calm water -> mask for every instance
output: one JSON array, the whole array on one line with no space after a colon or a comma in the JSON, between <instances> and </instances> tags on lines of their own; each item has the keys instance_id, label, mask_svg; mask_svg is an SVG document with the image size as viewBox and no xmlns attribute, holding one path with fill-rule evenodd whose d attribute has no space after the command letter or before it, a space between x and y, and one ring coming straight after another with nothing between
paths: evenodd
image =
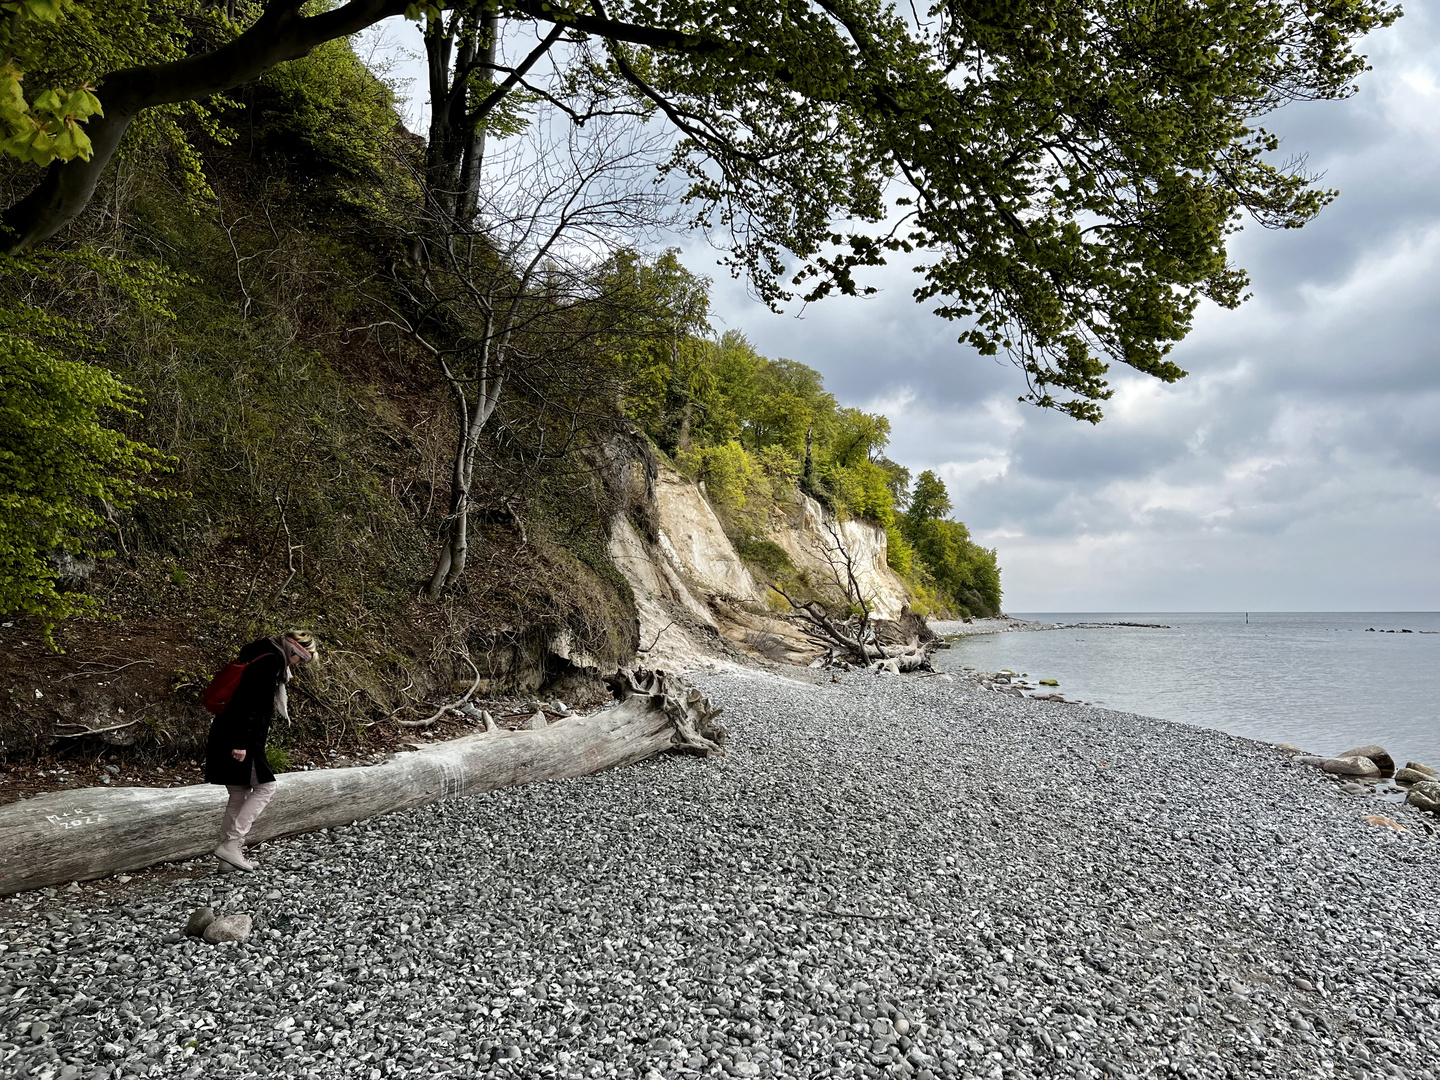
<instances>
[{"instance_id":1,"label":"calm water","mask_svg":"<svg viewBox=\"0 0 1440 1080\"><path fill-rule=\"evenodd\" d=\"M1440 630L1440 613L1251 613L1246 626L1244 613L1122 614L1029 613L1015 617L1047 622L1127 621L1168 624L1172 629L1107 628L979 635L955 640L951 650L937 654L937 668L955 670L965 666L991 671L1007 668L1038 678L1057 678L1064 696L1272 742L1291 742L1315 753L1331 753L1377 741L1401 763L1414 759L1440 768L1440 634L1417 633ZM1366 632L1372 626L1376 631L1410 629L1414 634Z\"/></svg>"}]
</instances>

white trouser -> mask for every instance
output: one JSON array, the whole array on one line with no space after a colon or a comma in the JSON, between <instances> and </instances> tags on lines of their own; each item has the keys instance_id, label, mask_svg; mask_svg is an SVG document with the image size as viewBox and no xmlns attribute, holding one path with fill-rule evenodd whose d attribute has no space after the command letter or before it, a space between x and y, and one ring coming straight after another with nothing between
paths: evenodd
<instances>
[{"instance_id":1,"label":"white trouser","mask_svg":"<svg viewBox=\"0 0 1440 1080\"><path fill-rule=\"evenodd\" d=\"M250 786L228 785L229 799L221 825L220 838L222 843L233 840L243 842L254 823L272 799L278 786L275 781L260 783L253 762Z\"/></svg>"}]
</instances>

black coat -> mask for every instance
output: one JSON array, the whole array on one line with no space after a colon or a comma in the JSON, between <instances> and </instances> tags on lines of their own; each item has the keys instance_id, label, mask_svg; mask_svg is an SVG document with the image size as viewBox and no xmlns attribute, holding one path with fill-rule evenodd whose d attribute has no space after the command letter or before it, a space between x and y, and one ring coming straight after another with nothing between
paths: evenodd
<instances>
[{"instance_id":1,"label":"black coat","mask_svg":"<svg viewBox=\"0 0 1440 1080\"><path fill-rule=\"evenodd\" d=\"M252 763L259 783L274 781L274 775L267 761L265 748L270 726L275 714L275 692L284 672L285 662L279 646L269 639L261 639L243 647L237 659L248 664L226 709L213 719L207 741L205 779L212 784L250 786ZM243 762L233 759L232 750L245 749L246 756Z\"/></svg>"}]
</instances>

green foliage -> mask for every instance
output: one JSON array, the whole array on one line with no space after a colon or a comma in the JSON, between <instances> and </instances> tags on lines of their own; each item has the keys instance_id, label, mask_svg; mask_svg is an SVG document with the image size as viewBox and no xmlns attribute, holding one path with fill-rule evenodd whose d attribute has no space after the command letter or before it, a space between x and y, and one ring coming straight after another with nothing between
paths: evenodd
<instances>
[{"instance_id":1,"label":"green foliage","mask_svg":"<svg viewBox=\"0 0 1440 1080\"><path fill-rule=\"evenodd\" d=\"M732 440L716 446L702 447L679 454L676 460L687 473L704 484L710 499L720 507L729 510L738 510L744 507L750 490L756 478L756 469L744 447L738 441Z\"/></svg>"},{"instance_id":2,"label":"green foliage","mask_svg":"<svg viewBox=\"0 0 1440 1080\"><path fill-rule=\"evenodd\" d=\"M689 446L696 417L696 401L709 397L711 373L702 361L705 345L701 337L708 329L708 281L690 274L679 261L676 248L649 261L633 250L618 251L598 275L601 303L609 313L609 327L601 347L613 372L625 382L625 411L670 452Z\"/></svg>"},{"instance_id":3,"label":"green foliage","mask_svg":"<svg viewBox=\"0 0 1440 1080\"><path fill-rule=\"evenodd\" d=\"M760 539L740 542L736 544L736 551L743 559L757 566L773 577L777 578L795 573L795 567L787 552L779 545L772 541Z\"/></svg>"},{"instance_id":4,"label":"green foliage","mask_svg":"<svg viewBox=\"0 0 1440 1080\"><path fill-rule=\"evenodd\" d=\"M111 373L87 361L62 357L56 350L77 351L86 338L78 326L23 304L0 310L0 474L0 613L38 616L48 635L55 622L78 612L94 611L98 602L88 594L61 590L57 564L63 554L74 556L90 549L93 535L106 526L106 517L130 508L141 496L164 494L149 483L148 475L165 467L166 460L160 453L108 426L118 417L133 415L142 398ZM6 271L34 273L35 267L7 259Z\"/></svg>"},{"instance_id":5,"label":"green foliage","mask_svg":"<svg viewBox=\"0 0 1440 1080\"><path fill-rule=\"evenodd\" d=\"M275 163L287 178L312 186L320 197L336 195L341 201L377 212L385 207L388 189L405 182L396 160L400 152L393 98L391 91L364 66L344 40L323 43L308 55L270 70L262 79L252 110L256 138L263 140L266 153L281 159Z\"/></svg>"},{"instance_id":6,"label":"green foliage","mask_svg":"<svg viewBox=\"0 0 1440 1080\"><path fill-rule=\"evenodd\" d=\"M894 520L894 502L886 471L871 461L863 458L853 464L847 465L837 460L828 461L820 470L820 482L832 503L843 512L887 526Z\"/></svg>"},{"instance_id":7,"label":"green foliage","mask_svg":"<svg viewBox=\"0 0 1440 1080\"><path fill-rule=\"evenodd\" d=\"M907 520L915 526L930 520L948 517L953 507L943 482L929 469L920 474L910 495Z\"/></svg>"},{"instance_id":8,"label":"green foliage","mask_svg":"<svg viewBox=\"0 0 1440 1080\"><path fill-rule=\"evenodd\" d=\"M1394 22L1401 11L1385 0L1214 0L1136 5L1130 0L935 5L925 17L889 0L806 0L784 4L664 4L620 0L595 19L568 4L543 5L547 18L605 42L590 85L638 94L689 120L670 170L688 176L696 220L730 231L731 257L767 301L869 292L859 273L893 258L921 263L917 299L959 326L958 341L984 355L1007 352L1027 377L1027 400L1094 422L1108 396L1107 365L1118 362L1167 382L1184 376L1167 354L1188 332L1202 299L1232 308L1242 301L1247 277L1227 260L1226 243L1245 212L1270 228L1303 226L1335 195L1276 154L1280 143L1257 122L1282 102L1346 97L1366 64L1354 47L1366 33ZM534 4L514 2L515 17L536 18ZM899 183L914 194L889 195Z\"/></svg>"},{"instance_id":9,"label":"green foliage","mask_svg":"<svg viewBox=\"0 0 1440 1080\"><path fill-rule=\"evenodd\" d=\"M1001 609L1001 588L995 551L974 544L964 524L946 519L952 507L945 485L932 471L927 470L917 479L907 512L900 517L899 530L923 568L924 574L951 606L969 615L997 615Z\"/></svg>"},{"instance_id":10,"label":"green foliage","mask_svg":"<svg viewBox=\"0 0 1440 1080\"><path fill-rule=\"evenodd\" d=\"M89 117L102 112L100 102L84 83L69 89L50 87L41 91L31 100L27 100L22 83L25 73L16 61L17 43L15 31L28 23L55 24L72 0L4 0L0 5L0 54L7 58L0 70L0 128L6 135L0 142L0 152L28 163L44 166L55 160L90 159L92 143L80 125Z\"/></svg>"},{"instance_id":11,"label":"green foliage","mask_svg":"<svg viewBox=\"0 0 1440 1080\"><path fill-rule=\"evenodd\" d=\"M91 144L83 123L88 117L104 115L104 78L116 70L165 63L223 44L236 33L205 0L105 0L65 0L51 7L64 13L58 18L17 17L0 23L0 42L9 61L0 70L0 153L33 164L90 158ZM146 109L129 127L120 153L128 159L140 145L149 159L165 153L173 167L172 178L189 195L190 209L213 197L201 160L185 127L199 127L211 139L223 142L227 135L216 114L226 99L217 96L205 101L184 101ZM22 89L22 84L40 89L27 105Z\"/></svg>"},{"instance_id":12,"label":"green foliage","mask_svg":"<svg viewBox=\"0 0 1440 1080\"><path fill-rule=\"evenodd\" d=\"M278 746L268 744L265 749L267 763L272 772L279 773L290 770L292 763L290 756L286 750Z\"/></svg>"},{"instance_id":13,"label":"green foliage","mask_svg":"<svg viewBox=\"0 0 1440 1080\"><path fill-rule=\"evenodd\" d=\"M1389 0L1214 0L1136 5L1132 0L936 5L926 17L886 0L799 0L784 5L500 0L482 10L564 41L567 57L538 89L514 68L512 93L582 103L580 112L674 118L682 127L665 174L686 179L691 223L729 236L730 258L767 301L869 292L858 275L893 258L921 262L917 299L959 326L958 342L983 354L1008 353L1027 378L1025 399L1092 422L1100 418L1112 362L1172 382L1185 374L1169 357L1204 299L1231 308L1243 301L1247 277L1227 259L1227 241L1246 213L1268 227L1299 228L1336 195L1278 155L1279 140L1259 122L1282 102L1347 97L1366 65L1355 44L1401 15ZM89 153L82 118L99 107L85 84L150 61L212 55L240 33L206 0L3 0L5 56L0 102L6 152L36 163ZM37 67L91 73L51 82L26 101L18 78ZM794 453L794 427L810 418L779 408L773 437ZM404 5L408 18L439 22L447 5L428 0ZM490 119L505 130L519 119L513 103L501 103ZM300 6L303 17L319 18L329 5L319 0ZM209 96L203 82L173 92ZM263 6L243 4L246 23ZM165 90L166 71L147 74ZM394 9L372 4L376 20Z\"/></svg>"},{"instance_id":14,"label":"green foliage","mask_svg":"<svg viewBox=\"0 0 1440 1080\"><path fill-rule=\"evenodd\" d=\"M793 491L800 474L801 461L778 444L759 448L751 457L757 472L765 481L768 495L772 499L781 499Z\"/></svg>"}]
</instances>

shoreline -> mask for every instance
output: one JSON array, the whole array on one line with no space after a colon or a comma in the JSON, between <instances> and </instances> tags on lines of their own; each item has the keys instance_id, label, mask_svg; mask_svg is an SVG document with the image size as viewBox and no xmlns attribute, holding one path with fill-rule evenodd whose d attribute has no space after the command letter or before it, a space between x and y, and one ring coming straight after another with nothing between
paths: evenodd
<instances>
[{"instance_id":1,"label":"shoreline","mask_svg":"<svg viewBox=\"0 0 1440 1080\"><path fill-rule=\"evenodd\" d=\"M1134 714L980 693L968 680L847 674L824 684L759 670L698 673L694 680L728 714L731 755L709 761L663 756L626 769L442 803L262 846L256 875L135 873L131 880L0 901L0 977L33 988L0 1014L16 1052L9 1065L142 1066L167 1076L350 1075L360 1060L393 1060L396 1076L660 1076L874 1077L902 1061L914 1077L983 1077L999 1062L1015 1077L1147 1072L1165 1062L1181 1076L1380 1074L1390 1062L1418 1079L1440 1054L1440 1030L1425 983L1440 911L1438 850L1417 810L1386 808L1400 831L1366 821L1367 800L1351 797L1265 743ZM191 909L201 903L254 914L257 933L243 945L210 946L179 935ZM235 987L225 1026L204 1024L198 986ZM404 1030L408 1057L394 1061L391 1033ZM78 993L94 1006L65 1013ZM617 1032L656 1031L642 1043ZM263 969L274 988L243 974Z\"/></svg>"},{"instance_id":2,"label":"shoreline","mask_svg":"<svg viewBox=\"0 0 1440 1080\"><path fill-rule=\"evenodd\" d=\"M1133 621L1056 623L1014 618L995 618L997 619L941 620L927 624L931 630L943 638L1013 632L1035 632L1068 629L1127 628L1154 629L1173 629L1170 625L1154 623L1142 623Z\"/></svg>"}]
</instances>

